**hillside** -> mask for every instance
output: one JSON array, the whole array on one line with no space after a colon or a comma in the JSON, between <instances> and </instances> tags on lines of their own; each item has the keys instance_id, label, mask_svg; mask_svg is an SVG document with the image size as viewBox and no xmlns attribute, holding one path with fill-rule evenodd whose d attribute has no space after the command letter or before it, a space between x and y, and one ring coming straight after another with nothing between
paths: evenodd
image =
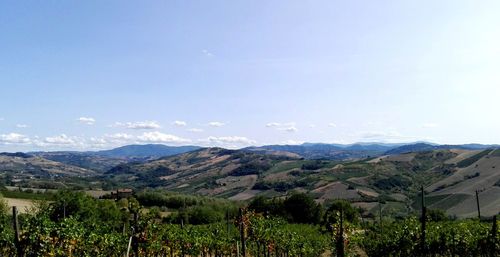
<instances>
[{"instance_id":1,"label":"hillside","mask_svg":"<svg viewBox=\"0 0 500 257\"><path fill-rule=\"evenodd\" d=\"M349 145L331 144L309 143L305 143L301 145L270 145L258 147L251 147L243 149L244 150L262 153L267 153L278 152L295 154L306 159L320 159L339 160L360 159L378 156L395 147L397 145L379 144L374 143L362 144L361 143Z\"/></svg>"},{"instance_id":2,"label":"hillside","mask_svg":"<svg viewBox=\"0 0 500 257\"><path fill-rule=\"evenodd\" d=\"M194 146L169 146L158 144L149 144L145 145L129 145L108 150L89 152L61 151L53 152L34 152L29 154L58 162L100 172L104 172L120 164L136 161L143 161L155 159L162 157L175 155L200 149L200 147Z\"/></svg>"},{"instance_id":3,"label":"hillside","mask_svg":"<svg viewBox=\"0 0 500 257\"><path fill-rule=\"evenodd\" d=\"M4 175L8 174L12 176L23 177L37 177L44 178L58 176L77 176L84 177L94 175L94 171L90 170L45 159L38 156L33 156L21 153L17 154L5 153L0 153L0 172Z\"/></svg>"},{"instance_id":4,"label":"hillside","mask_svg":"<svg viewBox=\"0 0 500 257\"><path fill-rule=\"evenodd\" d=\"M99 172L104 172L120 164L126 163L130 161L127 157L110 157L98 155L93 153L85 152L66 152L62 151L60 152L43 152L31 153L35 156L69 165L75 166Z\"/></svg>"},{"instance_id":5,"label":"hillside","mask_svg":"<svg viewBox=\"0 0 500 257\"><path fill-rule=\"evenodd\" d=\"M197 146L170 146L159 144L148 144L144 145L129 145L120 147L113 149L94 152L95 155L108 157L121 158L155 158L175 155L188 152L197 150L201 148Z\"/></svg>"},{"instance_id":6,"label":"hillside","mask_svg":"<svg viewBox=\"0 0 500 257\"><path fill-rule=\"evenodd\" d=\"M192 194L197 194L221 197L238 200L245 200L260 195L272 197L284 196L291 191L309 192L320 202L336 199L346 199L365 209L367 213L375 212L379 199L384 201L384 212L388 214L411 213L418 203L413 203L421 185L426 186L430 199L437 195L471 194L476 188L485 191L483 203L487 214L500 211L497 198L485 196L500 191L497 181L500 175L496 167L500 167L500 157L490 155L478 155L482 151L458 150L437 150L391 155L357 161L307 160L279 155L262 154L245 150L227 150L219 148L208 148L196 151L146 162L118 165L106 173L107 177L115 182L138 187L159 187L169 190ZM454 182L456 178L462 179L473 171L476 164L480 168L490 166L489 170L483 172L460 189L450 190L439 185L451 183L458 187L461 183ZM435 204L431 207L445 210L450 214L460 216L469 216L473 214L469 209ZM468 198L458 196L457 204L467 205Z\"/></svg>"}]
</instances>

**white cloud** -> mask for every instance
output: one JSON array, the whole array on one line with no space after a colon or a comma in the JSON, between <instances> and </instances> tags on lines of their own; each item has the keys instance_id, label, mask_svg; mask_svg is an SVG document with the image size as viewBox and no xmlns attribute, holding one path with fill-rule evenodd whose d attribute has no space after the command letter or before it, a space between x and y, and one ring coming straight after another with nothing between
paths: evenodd
<instances>
[{"instance_id":1,"label":"white cloud","mask_svg":"<svg viewBox=\"0 0 500 257\"><path fill-rule=\"evenodd\" d=\"M17 124L16 127L19 128L28 128L28 125L24 124Z\"/></svg>"},{"instance_id":2,"label":"white cloud","mask_svg":"<svg viewBox=\"0 0 500 257\"><path fill-rule=\"evenodd\" d=\"M106 138L116 140L129 140L134 139L134 136L129 134L123 133L114 133L116 134L106 135L105 136Z\"/></svg>"},{"instance_id":3,"label":"white cloud","mask_svg":"<svg viewBox=\"0 0 500 257\"><path fill-rule=\"evenodd\" d=\"M311 124L310 123L309 128L315 128L317 126L315 124Z\"/></svg>"},{"instance_id":4,"label":"white cloud","mask_svg":"<svg viewBox=\"0 0 500 257\"><path fill-rule=\"evenodd\" d=\"M28 136L16 133L10 133L8 134L0 134L0 143L5 144L27 144L31 143L31 139Z\"/></svg>"},{"instance_id":5,"label":"white cloud","mask_svg":"<svg viewBox=\"0 0 500 257\"><path fill-rule=\"evenodd\" d=\"M272 122L265 125L269 128L274 128L277 130L281 131L294 132L298 131L298 130L295 125L295 122L283 123L276 122Z\"/></svg>"},{"instance_id":6,"label":"white cloud","mask_svg":"<svg viewBox=\"0 0 500 257\"><path fill-rule=\"evenodd\" d=\"M213 122L209 122L208 125L208 126L215 127L221 127L225 125L225 123L216 121L211 121Z\"/></svg>"},{"instance_id":7,"label":"white cloud","mask_svg":"<svg viewBox=\"0 0 500 257\"><path fill-rule=\"evenodd\" d=\"M126 123L117 122L113 125L111 126L114 127L125 127L125 128L138 130L145 129L157 129L161 127L156 121L143 121L139 122L124 122Z\"/></svg>"},{"instance_id":8,"label":"white cloud","mask_svg":"<svg viewBox=\"0 0 500 257\"><path fill-rule=\"evenodd\" d=\"M191 128L187 130L190 132L196 133L200 133L204 131L203 129L195 128Z\"/></svg>"},{"instance_id":9,"label":"white cloud","mask_svg":"<svg viewBox=\"0 0 500 257\"><path fill-rule=\"evenodd\" d=\"M268 128L273 127L277 127L281 126L281 124L276 122L273 122L266 124L266 127L270 127Z\"/></svg>"},{"instance_id":10,"label":"white cloud","mask_svg":"<svg viewBox=\"0 0 500 257\"><path fill-rule=\"evenodd\" d=\"M178 144L191 142L191 140L189 139L182 138L174 135L166 134L156 131L152 132L148 132L144 133L140 136L137 137L138 140L142 142L153 143L167 143Z\"/></svg>"},{"instance_id":11,"label":"white cloud","mask_svg":"<svg viewBox=\"0 0 500 257\"><path fill-rule=\"evenodd\" d=\"M407 142L423 140L427 140L431 141L434 139L430 138L421 138L413 136L404 135L396 131L372 131L370 132L365 132L361 134L361 139L363 140L367 140L373 142L379 142L396 143Z\"/></svg>"},{"instance_id":12,"label":"white cloud","mask_svg":"<svg viewBox=\"0 0 500 257\"><path fill-rule=\"evenodd\" d=\"M281 144L284 145L300 145L304 143L304 141L290 140L285 140L287 141L282 141Z\"/></svg>"},{"instance_id":13,"label":"white cloud","mask_svg":"<svg viewBox=\"0 0 500 257\"><path fill-rule=\"evenodd\" d=\"M214 57L215 55L208 51L209 50L203 49L201 52L207 57Z\"/></svg>"},{"instance_id":14,"label":"white cloud","mask_svg":"<svg viewBox=\"0 0 500 257\"><path fill-rule=\"evenodd\" d=\"M184 121L175 121L172 123L174 126L183 127L187 126L187 123Z\"/></svg>"},{"instance_id":15,"label":"white cloud","mask_svg":"<svg viewBox=\"0 0 500 257\"><path fill-rule=\"evenodd\" d=\"M328 125L329 127L333 127L334 128L338 126L334 123L329 123Z\"/></svg>"},{"instance_id":16,"label":"white cloud","mask_svg":"<svg viewBox=\"0 0 500 257\"><path fill-rule=\"evenodd\" d=\"M278 128L278 130L280 130L290 132L297 132L298 130L295 126L292 126L288 127Z\"/></svg>"},{"instance_id":17,"label":"white cloud","mask_svg":"<svg viewBox=\"0 0 500 257\"><path fill-rule=\"evenodd\" d=\"M47 137L42 141L45 143L49 145L75 145L76 143L76 141L72 138L71 138L64 134L62 134L57 136L51 137Z\"/></svg>"},{"instance_id":18,"label":"white cloud","mask_svg":"<svg viewBox=\"0 0 500 257\"><path fill-rule=\"evenodd\" d=\"M76 120L83 124L89 125L93 125L95 123L95 119L90 117L81 117Z\"/></svg>"},{"instance_id":19,"label":"white cloud","mask_svg":"<svg viewBox=\"0 0 500 257\"><path fill-rule=\"evenodd\" d=\"M231 148L235 148L243 146L249 146L257 143L255 142L257 141L249 139L245 137L237 136L225 136L219 137L211 136L206 139L203 139L199 140L199 143L210 146L218 146Z\"/></svg>"},{"instance_id":20,"label":"white cloud","mask_svg":"<svg viewBox=\"0 0 500 257\"><path fill-rule=\"evenodd\" d=\"M438 124L434 123L426 123L422 124L422 127L425 128L434 128L438 127Z\"/></svg>"}]
</instances>

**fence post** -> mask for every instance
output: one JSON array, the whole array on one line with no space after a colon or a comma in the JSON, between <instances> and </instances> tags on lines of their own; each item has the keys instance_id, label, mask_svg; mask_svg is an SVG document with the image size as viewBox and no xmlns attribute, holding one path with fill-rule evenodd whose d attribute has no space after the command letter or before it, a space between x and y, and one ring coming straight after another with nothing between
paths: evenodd
<instances>
[{"instance_id":1,"label":"fence post","mask_svg":"<svg viewBox=\"0 0 500 257\"><path fill-rule=\"evenodd\" d=\"M20 243L20 235L18 221L18 216L17 207L15 206L14 205L12 209L13 215L13 223L15 235L14 241L17 252L17 256L20 257L22 256L22 251Z\"/></svg>"},{"instance_id":2,"label":"fence post","mask_svg":"<svg viewBox=\"0 0 500 257\"><path fill-rule=\"evenodd\" d=\"M425 243L426 239L426 215L425 196L424 188L422 185L421 190L421 198L422 208L421 227L421 251L423 256L425 256L426 252L426 247Z\"/></svg>"},{"instance_id":3,"label":"fence post","mask_svg":"<svg viewBox=\"0 0 500 257\"><path fill-rule=\"evenodd\" d=\"M481 216L480 207L479 199L478 190L475 191L476 197L476 201L477 205L478 215L479 220L481 220Z\"/></svg>"},{"instance_id":4,"label":"fence post","mask_svg":"<svg viewBox=\"0 0 500 257\"><path fill-rule=\"evenodd\" d=\"M343 207L341 204L340 209L340 222L339 233L337 239L337 256L339 257L343 257L345 256L344 243L344 236L343 217Z\"/></svg>"},{"instance_id":5,"label":"fence post","mask_svg":"<svg viewBox=\"0 0 500 257\"><path fill-rule=\"evenodd\" d=\"M137 233L139 233L138 222L138 218L139 213L138 212L134 212L134 227L133 242L133 246L134 256L137 257L139 256L139 238Z\"/></svg>"},{"instance_id":6,"label":"fence post","mask_svg":"<svg viewBox=\"0 0 500 257\"><path fill-rule=\"evenodd\" d=\"M383 202L379 201L379 227L381 233L382 231L382 203Z\"/></svg>"},{"instance_id":7,"label":"fence post","mask_svg":"<svg viewBox=\"0 0 500 257\"><path fill-rule=\"evenodd\" d=\"M245 257L246 257L246 249L245 234L245 230L244 226L245 226L243 218L243 209L241 208L239 208L239 213L240 219L239 224L240 222L240 230L241 248L242 256Z\"/></svg>"},{"instance_id":8,"label":"fence post","mask_svg":"<svg viewBox=\"0 0 500 257\"><path fill-rule=\"evenodd\" d=\"M497 224L497 215L494 215L493 218L493 222L491 234L491 245L492 243L491 252L492 256L496 256L494 255L496 254L498 249L496 249L498 237L497 239L497 233L498 229Z\"/></svg>"}]
</instances>

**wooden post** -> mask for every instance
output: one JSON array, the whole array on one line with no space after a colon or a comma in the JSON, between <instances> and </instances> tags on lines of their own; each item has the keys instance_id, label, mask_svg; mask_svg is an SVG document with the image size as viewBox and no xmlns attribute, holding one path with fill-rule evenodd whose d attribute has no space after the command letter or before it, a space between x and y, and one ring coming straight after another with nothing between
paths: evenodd
<instances>
[{"instance_id":1,"label":"wooden post","mask_svg":"<svg viewBox=\"0 0 500 257\"><path fill-rule=\"evenodd\" d=\"M243 209L241 208L239 208L239 215L240 219L239 223L240 227L240 231L241 247L242 256L245 257L246 257L246 254L245 229L244 227L245 225L243 221Z\"/></svg>"},{"instance_id":2,"label":"wooden post","mask_svg":"<svg viewBox=\"0 0 500 257\"><path fill-rule=\"evenodd\" d=\"M237 250L236 248L237 252L237 257L240 257L240 252L239 241L236 241L236 246Z\"/></svg>"},{"instance_id":3,"label":"wooden post","mask_svg":"<svg viewBox=\"0 0 500 257\"><path fill-rule=\"evenodd\" d=\"M496 248L497 244L497 239L498 241L497 234L498 229L497 224L497 215L494 215L493 218L493 222L491 234L491 251L492 255L490 256L495 256L495 255L499 249Z\"/></svg>"},{"instance_id":4,"label":"wooden post","mask_svg":"<svg viewBox=\"0 0 500 257\"><path fill-rule=\"evenodd\" d=\"M344 207L340 206L340 225L338 237L337 242L337 257L343 257L345 256L344 245L344 237L343 218L343 208Z\"/></svg>"},{"instance_id":5,"label":"wooden post","mask_svg":"<svg viewBox=\"0 0 500 257\"><path fill-rule=\"evenodd\" d=\"M382 202L379 201L379 220L380 232L382 229Z\"/></svg>"},{"instance_id":6,"label":"wooden post","mask_svg":"<svg viewBox=\"0 0 500 257\"><path fill-rule=\"evenodd\" d=\"M22 256L22 251L20 243L20 235L18 222L18 218L17 214L18 214L16 205L15 207L14 205L12 209L13 215L13 223L15 235L14 241L17 252L17 256L20 257Z\"/></svg>"},{"instance_id":7,"label":"wooden post","mask_svg":"<svg viewBox=\"0 0 500 257\"><path fill-rule=\"evenodd\" d=\"M426 239L426 215L425 196L424 188L422 185L421 190L421 198L422 208L421 227L421 251L423 256L425 256L426 252L426 247L425 243Z\"/></svg>"},{"instance_id":8,"label":"wooden post","mask_svg":"<svg viewBox=\"0 0 500 257\"><path fill-rule=\"evenodd\" d=\"M226 223L227 227L227 237L229 238L230 229L229 214L229 210L226 210L226 221L227 225Z\"/></svg>"},{"instance_id":9,"label":"wooden post","mask_svg":"<svg viewBox=\"0 0 500 257\"><path fill-rule=\"evenodd\" d=\"M134 256L137 257L139 256L139 245L137 233L139 233L138 224L138 212L134 212L134 226L133 243Z\"/></svg>"},{"instance_id":10,"label":"wooden post","mask_svg":"<svg viewBox=\"0 0 500 257\"><path fill-rule=\"evenodd\" d=\"M481 219L481 214L480 210L479 195L478 190L475 191L476 197L476 201L477 205L478 217L480 221Z\"/></svg>"}]
</instances>

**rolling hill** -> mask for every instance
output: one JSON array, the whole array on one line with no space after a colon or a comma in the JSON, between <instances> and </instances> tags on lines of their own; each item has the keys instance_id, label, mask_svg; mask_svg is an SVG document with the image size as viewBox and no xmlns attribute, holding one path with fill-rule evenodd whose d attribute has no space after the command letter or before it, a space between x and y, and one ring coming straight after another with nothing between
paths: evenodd
<instances>
[{"instance_id":1,"label":"rolling hill","mask_svg":"<svg viewBox=\"0 0 500 257\"><path fill-rule=\"evenodd\" d=\"M0 153L0 172L3 174L7 174L19 177L42 177L42 178L58 176L73 176L86 177L95 175L94 171L75 166L70 165L45 159L38 156L34 156L22 153Z\"/></svg>"},{"instance_id":2,"label":"rolling hill","mask_svg":"<svg viewBox=\"0 0 500 257\"><path fill-rule=\"evenodd\" d=\"M194 146L169 146L158 144L148 144L146 145L129 145L109 150L89 152L64 151L48 152L33 152L29 154L41 157L46 159L100 172L104 172L120 164L136 161L143 161L150 160L162 157L175 155L200 149L200 147Z\"/></svg>"},{"instance_id":3,"label":"rolling hill","mask_svg":"<svg viewBox=\"0 0 500 257\"><path fill-rule=\"evenodd\" d=\"M418 209L417 195L421 185L425 186L430 208L445 210L448 214L460 217L475 216L475 191L478 190L484 215L491 215L500 212L500 152L483 145L439 145L420 143L408 145L361 144L349 145L305 144L298 146L273 146L253 147L236 150L213 148L184 147L172 149L161 146L133 146L101 152L65 152L0 154L0 172L17 176L46 177L60 176L71 177L86 177L85 186L100 185L140 188L158 188L186 193L221 197L236 200L247 200L259 195L271 197L283 197L293 191L308 192L321 202L337 199L346 199L365 210L367 215L378 212L378 201L383 202L383 212L389 215L408 214ZM155 156L146 156L153 153L159 154ZM163 154L168 156L157 157Z\"/></svg>"},{"instance_id":4,"label":"rolling hill","mask_svg":"<svg viewBox=\"0 0 500 257\"><path fill-rule=\"evenodd\" d=\"M321 159L338 160L359 159L377 156L400 145L369 143L360 143L349 145L332 144L310 143L305 143L300 145L270 145L258 147L252 147L244 148L243 150L261 153L265 153L278 152L295 154L306 159Z\"/></svg>"},{"instance_id":5,"label":"rolling hill","mask_svg":"<svg viewBox=\"0 0 500 257\"><path fill-rule=\"evenodd\" d=\"M449 150L445 149L390 155L369 159L350 161L324 160L310 160L282 155L273 155L244 150L229 150L218 148L207 148L183 154L144 162L118 165L106 173L107 177L117 183L140 187L157 187L185 193L222 197L237 200L245 200L260 195L272 197L282 197L292 191L309 192L320 202L336 199L346 199L365 209L367 213L375 212L379 200L385 201L384 210L387 214L410 213L419 207L414 201L421 185L425 186L432 203L431 207L445 210L451 215L463 217L472 216L474 212L462 206L468 206L471 197L456 196L460 194L470 195L477 189L482 190L484 197L482 204L485 208L485 216L500 211L500 205L497 205L498 198L493 197L500 191L497 180L500 176L500 156L494 156L495 151L489 150L487 155L482 151L457 149ZM456 204L432 202L436 198L452 197ZM490 168L477 176L474 172L476 165L481 169Z\"/></svg>"}]
</instances>

